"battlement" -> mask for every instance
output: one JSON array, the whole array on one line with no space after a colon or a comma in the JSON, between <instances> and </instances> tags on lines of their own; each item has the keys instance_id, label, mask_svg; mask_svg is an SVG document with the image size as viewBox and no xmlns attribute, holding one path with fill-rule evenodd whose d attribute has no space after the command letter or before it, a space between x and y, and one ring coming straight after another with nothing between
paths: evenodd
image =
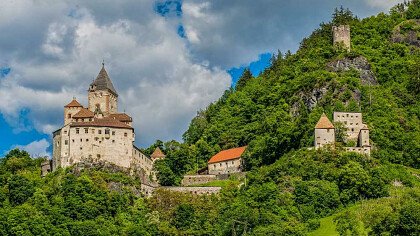
<instances>
[{"instance_id":1,"label":"battlement","mask_svg":"<svg viewBox=\"0 0 420 236\"><path fill-rule=\"evenodd\" d=\"M350 51L351 46L350 27L349 25L342 25L338 26L334 26L332 27L333 37L333 45L339 44L342 43L347 50Z\"/></svg>"}]
</instances>

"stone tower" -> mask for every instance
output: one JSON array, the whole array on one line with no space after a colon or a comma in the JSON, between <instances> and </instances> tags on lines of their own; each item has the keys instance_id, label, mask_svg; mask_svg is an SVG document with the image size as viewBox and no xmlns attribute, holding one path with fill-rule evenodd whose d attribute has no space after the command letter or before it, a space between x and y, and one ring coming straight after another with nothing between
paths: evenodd
<instances>
[{"instance_id":1,"label":"stone tower","mask_svg":"<svg viewBox=\"0 0 420 236\"><path fill-rule=\"evenodd\" d=\"M334 126L324 113L323 113L321 117L315 127L315 148L319 148L325 146L323 145L334 144L335 142L335 128Z\"/></svg>"},{"instance_id":2,"label":"stone tower","mask_svg":"<svg viewBox=\"0 0 420 236\"><path fill-rule=\"evenodd\" d=\"M343 43L344 46L349 52L351 47L350 27L349 25L341 25L339 26L334 26L332 27L333 37L333 45Z\"/></svg>"},{"instance_id":3,"label":"stone tower","mask_svg":"<svg viewBox=\"0 0 420 236\"><path fill-rule=\"evenodd\" d=\"M101 69L97 77L90 85L88 92L88 109L96 114L94 116L100 117L104 117L117 112L118 95L105 69L103 64Z\"/></svg>"},{"instance_id":4,"label":"stone tower","mask_svg":"<svg viewBox=\"0 0 420 236\"><path fill-rule=\"evenodd\" d=\"M65 106L64 107L64 125L65 125L69 124L72 120L72 117L82 109L84 107L75 99L77 98L73 98L73 99L70 103Z\"/></svg>"}]
</instances>

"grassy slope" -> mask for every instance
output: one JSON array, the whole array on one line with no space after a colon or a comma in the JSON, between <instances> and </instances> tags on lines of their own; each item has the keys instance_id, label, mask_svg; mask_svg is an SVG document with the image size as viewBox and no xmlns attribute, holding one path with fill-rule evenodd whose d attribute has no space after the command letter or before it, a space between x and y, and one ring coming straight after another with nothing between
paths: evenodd
<instances>
[{"instance_id":1,"label":"grassy slope","mask_svg":"<svg viewBox=\"0 0 420 236\"><path fill-rule=\"evenodd\" d=\"M333 221L333 217L335 216L327 216L329 217L322 218L320 221L320 228L314 231L309 233L308 236L337 236L339 235L337 231L336 232L336 227Z\"/></svg>"}]
</instances>

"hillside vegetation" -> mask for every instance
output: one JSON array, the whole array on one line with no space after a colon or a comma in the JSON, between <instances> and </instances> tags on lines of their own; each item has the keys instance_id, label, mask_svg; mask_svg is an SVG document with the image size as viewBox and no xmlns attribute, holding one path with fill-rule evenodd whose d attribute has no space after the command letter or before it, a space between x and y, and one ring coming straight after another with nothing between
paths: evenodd
<instances>
[{"instance_id":1,"label":"hillside vegetation","mask_svg":"<svg viewBox=\"0 0 420 236\"><path fill-rule=\"evenodd\" d=\"M149 154L157 145L167 154L166 159L157 162L158 178L163 185L178 185L183 174L205 167L208 159L219 150L236 146L249 145L245 157L247 172L246 184L239 186L236 181L225 182L219 195L201 196L157 190L151 198L144 198L138 192L140 180L125 174L96 168L74 171L74 167L59 170L40 178L40 159L31 159L26 151L13 150L0 160L0 235L274 235L420 235L420 119L420 53L412 32L419 34L416 19L420 19L420 1L412 1L409 5L401 4L393 8L389 14L381 14L361 20L356 18L347 9L336 10L330 23L324 23L307 38L303 40L296 54L280 53L272 58L272 65L255 78L246 70L237 85L195 117L184 135L184 143L158 141L146 150ZM375 148L370 158L354 153L343 152L342 147L350 144L343 142L333 149L309 150L313 143L313 128L323 111L331 118L332 111L361 111L365 122L371 128L371 140ZM332 46L331 28L335 24L350 24L352 34L352 52ZM337 62L347 63L348 68L339 68Z\"/></svg>"}]
</instances>

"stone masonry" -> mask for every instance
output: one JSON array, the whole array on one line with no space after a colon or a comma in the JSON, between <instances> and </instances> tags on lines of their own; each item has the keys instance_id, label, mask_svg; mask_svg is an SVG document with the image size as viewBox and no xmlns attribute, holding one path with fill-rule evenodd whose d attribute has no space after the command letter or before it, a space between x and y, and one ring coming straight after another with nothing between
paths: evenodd
<instances>
[{"instance_id":1,"label":"stone masonry","mask_svg":"<svg viewBox=\"0 0 420 236\"><path fill-rule=\"evenodd\" d=\"M334 26L332 27L333 37L333 45L336 45L342 43L345 49L347 49L349 52L351 48L350 28L350 26L348 25L341 25L339 26Z\"/></svg>"}]
</instances>

